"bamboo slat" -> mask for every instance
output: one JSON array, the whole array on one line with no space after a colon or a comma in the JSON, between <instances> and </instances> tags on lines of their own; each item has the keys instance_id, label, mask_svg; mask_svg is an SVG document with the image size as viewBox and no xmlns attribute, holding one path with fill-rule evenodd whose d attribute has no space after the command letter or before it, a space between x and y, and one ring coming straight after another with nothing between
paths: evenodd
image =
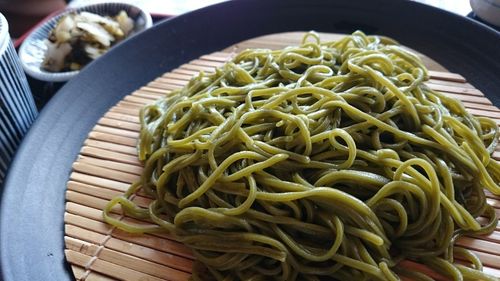
<instances>
[{"instance_id":1,"label":"bamboo slat","mask_svg":"<svg viewBox=\"0 0 500 281\"><path fill-rule=\"evenodd\" d=\"M75 279L92 281L129 280L166 280L183 281L189 278L193 260L190 250L166 234L155 234L135 235L124 232L104 223L101 210L110 199L120 195L128 188L129 184L138 179L142 170L142 166L136 155L136 141L139 135L140 126L138 116L141 107L185 85L193 75L201 71L211 72L233 56L235 52L249 47L278 48L299 43L302 33L284 33L265 36L242 42L227 48L223 51L205 55L161 76L125 97L108 111L97 123L82 146L79 156L73 165L73 171L67 184L65 222L65 252L67 261L71 264ZM492 118L500 125L500 110L495 106L478 90L468 83L461 75L447 72L428 57L421 55L426 65L431 69L429 73L431 78L427 83L430 88L461 100L471 113ZM484 263L486 272L500 277L500 222L495 231L488 235L462 238L456 243L475 252ZM417 270L426 271L438 280L446 280L444 277L414 262L404 261L405 266ZM146 194L140 192L131 199L140 206L147 207L151 200ZM121 213L118 206L112 210L111 215L118 219L135 223L148 223L125 217ZM488 200L500 217L500 197L487 193ZM324 39L331 40L338 38L338 34L321 34ZM500 147L492 154L495 159L500 159Z\"/></svg>"}]
</instances>

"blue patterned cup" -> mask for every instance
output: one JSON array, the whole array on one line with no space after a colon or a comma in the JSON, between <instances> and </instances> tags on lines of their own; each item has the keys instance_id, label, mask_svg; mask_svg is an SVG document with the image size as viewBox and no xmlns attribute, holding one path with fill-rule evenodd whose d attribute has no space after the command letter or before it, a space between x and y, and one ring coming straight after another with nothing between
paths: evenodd
<instances>
[{"instance_id":1,"label":"blue patterned cup","mask_svg":"<svg viewBox=\"0 0 500 281\"><path fill-rule=\"evenodd\" d=\"M37 116L37 109L24 72L19 59L11 41L8 29L8 23L4 16L0 13L0 187L2 184L6 173L11 161L20 142Z\"/></svg>"}]
</instances>

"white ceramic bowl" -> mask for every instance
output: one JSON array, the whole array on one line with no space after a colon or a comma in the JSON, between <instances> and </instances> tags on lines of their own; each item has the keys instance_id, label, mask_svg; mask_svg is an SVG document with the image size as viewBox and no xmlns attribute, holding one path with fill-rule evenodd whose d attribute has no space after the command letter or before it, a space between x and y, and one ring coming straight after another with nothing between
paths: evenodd
<instances>
[{"instance_id":1,"label":"white ceramic bowl","mask_svg":"<svg viewBox=\"0 0 500 281\"><path fill-rule=\"evenodd\" d=\"M500 28L500 0L470 0L471 6L476 15L477 15L483 20Z\"/></svg>"},{"instance_id":2,"label":"white ceramic bowl","mask_svg":"<svg viewBox=\"0 0 500 281\"><path fill-rule=\"evenodd\" d=\"M132 36L135 34L152 26L152 20L151 15L136 6L124 3L109 2L84 6L65 10L39 25L23 42L19 50L19 55L23 68L27 74L38 80L54 82L62 82L70 79L79 73L79 71L53 72L47 71L41 68L47 47L44 40L47 39L50 32L55 26L60 18L68 13L84 11L95 13L101 15L116 15L120 10L125 10L130 18L134 19L134 28L132 32L128 37Z\"/></svg>"}]
</instances>

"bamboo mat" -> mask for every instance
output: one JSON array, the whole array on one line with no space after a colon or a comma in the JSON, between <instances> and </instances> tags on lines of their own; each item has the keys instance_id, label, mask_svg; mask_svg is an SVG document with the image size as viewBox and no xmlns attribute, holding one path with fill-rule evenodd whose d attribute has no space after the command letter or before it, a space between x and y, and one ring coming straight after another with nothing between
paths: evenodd
<instances>
[{"instance_id":1,"label":"bamboo mat","mask_svg":"<svg viewBox=\"0 0 500 281\"><path fill-rule=\"evenodd\" d=\"M159 77L145 86L125 97L102 117L89 134L73 167L73 171L67 184L65 222L65 254L77 280L188 280L194 258L188 249L167 235L159 234L131 235L110 226L103 222L101 210L110 199L123 193L133 181L137 180L141 173L142 167L136 156L136 143L139 133L138 112L141 107L186 84L191 77L200 71L211 71L225 62L236 52L249 47L276 48L298 44L302 33L285 33L260 37L234 45L222 51L203 56ZM462 76L447 72L435 62L423 55L424 64L435 71L430 72L431 78L428 84L432 89L444 92L461 100L471 113L492 118L500 125L500 110L496 107L478 90L466 82ZM485 266L484 271L500 277L500 223L491 235L476 237L464 237L458 241L458 245L471 249L479 256ZM500 217L500 197L487 193L488 200L495 208ZM151 200L139 192L132 200L141 206L147 206ZM137 221L123 216L119 209L114 209L114 215L124 221ZM337 39L339 35L322 34L322 40ZM500 160L500 147L492 154L495 159ZM407 266L417 268L421 266L407 261ZM434 278L446 280L436 274Z\"/></svg>"}]
</instances>

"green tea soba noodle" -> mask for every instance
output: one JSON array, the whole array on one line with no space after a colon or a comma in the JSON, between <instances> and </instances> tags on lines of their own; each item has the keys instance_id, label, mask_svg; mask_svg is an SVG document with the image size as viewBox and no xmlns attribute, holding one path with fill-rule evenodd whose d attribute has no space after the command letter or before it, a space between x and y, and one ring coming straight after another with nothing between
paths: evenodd
<instances>
[{"instance_id":1,"label":"green tea soba noodle","mask_svg":"<svg viewBox=\"0 0 500 281\"><path fill-rule=\"evenodd\" d=\"M458 237L492 232L498 222L494 209L487 203L484 188L499 195L500 164L490 157L497 144L498 128L494 120L469 114L460 101L430 89L424 83L430 76L418 57L388 38L366 35L359 31L336 42L321 42L315 33L307 33L301 45L280 50L255 49L243 51L212 74L200 73L183 88L143 108L140 113L141 127L138 154L144 165L142 176L125 194L110 201L103 216L108 223L132 233L167 232L191 249L196 261L192 280L397 280L403 277L418 280L433 280L428 275L400 265L401 261L408 260L420 263L453 280L497 280L483 272L480 260L467 249L454 245ZM118 204L128 216L151 222L147 225L126 223L110 215L111 208ZM147 209L138 206L130 199L139 189L154 199Z\"/></svg>"}]
</instances>

